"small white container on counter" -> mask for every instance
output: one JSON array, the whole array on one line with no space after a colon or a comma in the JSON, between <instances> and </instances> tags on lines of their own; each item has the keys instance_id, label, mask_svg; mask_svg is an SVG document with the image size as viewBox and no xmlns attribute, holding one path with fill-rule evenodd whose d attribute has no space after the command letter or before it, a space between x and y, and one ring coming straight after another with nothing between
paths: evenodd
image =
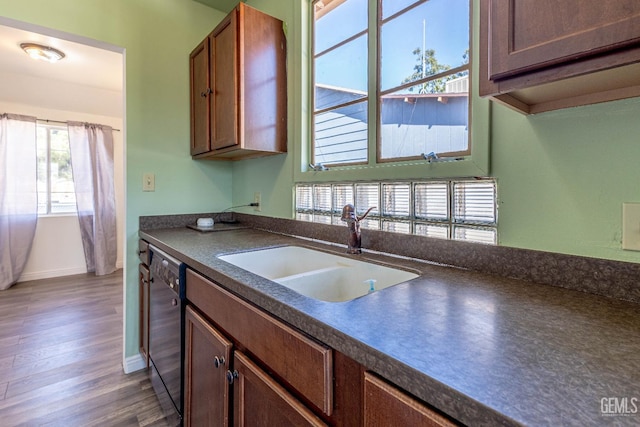
<instances>
[{"instance_id":1,"label":"small white container on counter","mask_svg":"<svg viewBox=\"0 0 640 427\"><path fill-rule=\"evenodd\" d=\"M213 218L198 218L197 221L197 226L200 228L210 228L214 226L214 222Z\"/></svg>"}]
</instances>

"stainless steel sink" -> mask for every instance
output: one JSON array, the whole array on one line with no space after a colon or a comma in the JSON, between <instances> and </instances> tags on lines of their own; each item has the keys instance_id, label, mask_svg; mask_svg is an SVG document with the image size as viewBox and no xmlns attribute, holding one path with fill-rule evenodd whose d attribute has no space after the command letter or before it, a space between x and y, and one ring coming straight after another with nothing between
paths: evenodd
<instances>
[{"instance_id":1,"label":"stainless steel sink","mask_svg":"<svg viewBox=\"0 0 640 427\"><path fill-rule=\"evenodd\" d=\"M368 294L419 277L415 273L355 259L354 257L346 257L330 254L320 251L298 246L285 246L220 256L220 259L287 287L303 295L320 300L334 302L348 301Z\"/></svg>"}]
</instances>

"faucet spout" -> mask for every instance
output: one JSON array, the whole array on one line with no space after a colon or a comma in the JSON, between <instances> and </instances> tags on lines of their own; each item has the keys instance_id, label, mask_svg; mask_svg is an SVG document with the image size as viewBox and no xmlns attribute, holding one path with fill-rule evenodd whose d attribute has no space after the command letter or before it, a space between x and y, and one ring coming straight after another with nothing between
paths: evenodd
<instances>
[{"instance_id":1,"label":"faucet spout","mask_svg":"<svg viewBox=\"0 0 640 427\"><path fill-rule=\"evenodd\" d=\"M349 233L348 240L348 253L355 254L361 253L361 238L360 223L375 207L369 208L362 216L358 217L352 204L346 204L343 208L341 220L347 223Z\"/></svg>"}]
</instances>

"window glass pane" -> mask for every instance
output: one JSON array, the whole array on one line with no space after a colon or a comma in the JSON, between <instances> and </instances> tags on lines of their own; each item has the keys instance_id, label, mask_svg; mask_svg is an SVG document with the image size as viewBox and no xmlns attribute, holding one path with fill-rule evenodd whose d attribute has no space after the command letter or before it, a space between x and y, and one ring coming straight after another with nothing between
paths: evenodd
<instances>
[{"instance_id":1,"label":"window glass pane","mask_svg":"<svg viewBox=\"0 0 640 427\"><path fill-rule=\"evenodd\" d=\"M493 245L497 244L497 232L495 229L466 227L460 226L455 226L454 231L454 239L459 240L470 241L478 243L493 244Z\"/></svg>"},{"instance_id":2,"label":"window glass pane","mask_svg":"<svg viewBox=\"0 0 640 427\"><path fill-rule=\"evenodd\" d=\"M454 207L453 209L455 222L496 224L496 192L495 181L491 180L484 180L482 181L468 181L454 182L453 193L454 191Z\"/></svg>"},{"instance_id":3,"label":"window glass pane","mask_svg":"<svg viewBox=\"0 0 640 427\"><path fill-rule=\"evenodd\" d=\"M314 187L314 210L322 212L331 212L331 185L318 185Z\"/></svg>"},{"instance_id":4,"label":"window glass pane","mask_svg":"<svg viewBox=\"0 0 640 427\"><path fill-rule=\"evenodd\" d=\"M406 222L390 221L383 221L382 225L382 229L385 231L400 233L409 234L411 233L410 227L410 223Z\"/></svg>"},{"instance_id":5,"label":"window glass pane","mask_svg":"<svg viewBox=\"0 0 640 427\"><path fill-rule=\"evenodd\" d=\"M434 152L439 154L448 153L464 152L468 151L469 127L469 114L468 93L420 93L422 88L419 84L406 90L392 93L382 97L381 102L381 133L380 137L381 143L380 155L382 159L409 157L413 157Z\"/></svg>"},{"instance_id":6,"label":"window glass pane","mask_svg":"<svg viewBox=\"0 0 640 427\"><path fill-rule=\"evenodd\" d=\"M360 217L369 207L381 204L381 209L375 209L360 223L362 228L420 235L437 238L462 240L490 244L497 244L497 188L495 179L477 179L473 180L467 179L439 181L426 180L418 182L374 182L319 184L296 184L296 219L345 226L341 219L341 210L344 205L355 200L356 212ZM310 202L310 193L314 198L313 206L309 210Z\"/></svg>"},{"instance_id":7,"label":"window glass pane","mask_svg":"<svg viewBox=\"0 0 640 427\"><path fill-rule=\"evenodd\" d=\"M313 210L312 199L312 186L304 186L298 185L300 186L296 186L296 210Z\"/></svg>"},{"instance_id":8,"label":"window glass pane","mask_svg":"<svg viewBox=\"0 0 640 427\"><path fill-rule=\"evenodd\" d=\"M302 221L312 222L313 220L313 215L308 213L302 213L298 212L297 214L296 212L296 219Z\"/></svg>"},{"instance_id":9,"label":"window glass pane","mask_svg":"<svg viewBox=\"0 0 640 427\"><path fill-rule=\"evenodd\" d=\"M331 215L328 215L314 214L313 218L313 222L327 224L332 224L332 219Z\"/></svg>"},{"instance_id":10,"label":"window glass pane","mask_svg":"<svg viewBox=\"0 0 640 427\"><path fill-rule=\"evenodd\" d=\"M436 220L448 220L448 206L449 196L447 183L419 183L414 185L414 211L416 218Z\"/></svg>"},{"instance_id":11,"label":"window glass pane","mask_svg":"<svg viewBox=\"0 0 640 427\"><path fill-rule=\"evenodd\" d=\"M47 214L48 210L48 154L47 129L41 126L37 126L37 181L38 203L38 214Z\"/></svg>"},{"instance_id":12,"label":"window glass pane","mask_svg":"<svg viewBox=\"0 0 640 427\"><path fill-rule=\"evenodd\" d=\"M356 184L356 211L359 215L363 214L371 207L376 207L369 214L369 216L378 216L380 213L379 198L380 186L377 184ZM378 226L375 228L379 228L379 224Z\"/></svg>"},{"instance_id":13,"label":"window glass pane","mask_svg":"<svg viewBox=\"0 0 640 427\"><path fill-rule=\"evenodd\" d=\"M316 95L315 111L326 108L360 98L367 97L367 36L362 36L352 41L316 58L314 71Z\"/></svg>"},{"instance_id":14,"label":"window glass pane","mask_svg":"<svg viewBox=\"0 0 640 427\"><path fill-rule=\"evenodd\" d=\"M334 185L333 190L333 211L338 214L338 220L340 220L343 207L347 204L354 204L353 185Z\"/></svg>"},{"instance_id":15,"label":"window glass pane","mask_svg":"<svg viewBox=\"0 0 640 427\"><path fill-rule=\"evenodd\" d=\"M321 163L325 165L341 163L367 162L367 101L356 104L319 114L315 116L315 132L314 163Z\"/></svg>"},{"instance_id":16,"label":"window glass pane","mask_svg":"<svg viewBox=\"0 0 640 427\"><path fill-rule=\"evenodd\" d=\"M382 19L387 18L392 15L419 1L413 0L382 0Z\"/></svg>"},{"instance_id":17,"label":"window glass pane","mask_svg":"<svg viewBox=\"0 0 640 427\"><path fill-rule=\"evenodd\" d=\"M400 216L408 217L410 214L410 190L411 192L410 184L383 184L383 215Z\"/></svg>"},{"instance_id":18,"label":"window glass pane","mask_svg":"<svg viewBox=\"0 0 640 427\"><path fill-rule=\"evenodd\" d=\"M76 207L75 192L73 182L68 134L67 129L50 129L50 151L51 191L50 195L51 199L51 213L61 213L76 212Z\"/></svg>"},{"instance_id":19,"label":"window glass pane","mask_svg":"<svg viewBox=\"0 0 640 427\"><path fill-rule=\"evenodd\" d=\"M469 35L469 0L430 0L384 23L381 29L381 88L384 90L398 86L404 83L417 80L468 63ZM385 1L385 5L405 2Z\"/></svg>"},{"instance_id":20,"label":"window glass pane","mask_svg":"<svg viewBox=\"0 0 640 427\"><path fill-rule=\"evenodd\" d=\"M349 38L362 31L367 29L368 21L368 17L367 0L323 0L314 2L315 36L315 52L319 53Z\"/></svg>"},{"instance_id":21,"label":"window glass pane","mask_svg":"<svg viewBox=\"0 0 640 427\"><path fill-rule=\"evenodd\" d=\"M415 234L424 236L437 238L448 239L449 237L449 227L446 225L439 225L420 223L415 223Z\"/></svg>"},{"instance_id":22,"label":"window glass pane","mask_svg":"<svg viewBox=\"0 0 640 427\"><path fill-rule=\"evenodd\" d=\"M76 203L75 194L67 129L53 126L37 125L37 165L38 213L44 215L54 213L76 213Z\"/></svg>"},{"instance_id":23,"label":"window glass pane","mask_svg":"<svg viewBox=\"0 0 640 427\"><path fill-rule=\"evenodd\" d=\"M378 219L371 219L368 217L366 218L360 222L361 228L379 230L380 228L380 220Z\"/></svg>"}]
</instances>

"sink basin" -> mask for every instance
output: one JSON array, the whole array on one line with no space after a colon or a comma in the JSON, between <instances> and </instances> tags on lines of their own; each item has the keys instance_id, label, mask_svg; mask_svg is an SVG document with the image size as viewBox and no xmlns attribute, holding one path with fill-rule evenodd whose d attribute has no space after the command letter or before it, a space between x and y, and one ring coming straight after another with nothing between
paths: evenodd
<instances>
[{"instance_id":1,"label":"sink basin","mask_svg":"<svg viewBox=\"0 0 640 427\"><path fill-rule=\"evenodd\" d=\"M417 274L376 264L298 246L286 246L220 256L220 259L258 275L276 282L306 296L323 301L338 302L346 301L416 278Z\"/></svg>"}]
</instances>

